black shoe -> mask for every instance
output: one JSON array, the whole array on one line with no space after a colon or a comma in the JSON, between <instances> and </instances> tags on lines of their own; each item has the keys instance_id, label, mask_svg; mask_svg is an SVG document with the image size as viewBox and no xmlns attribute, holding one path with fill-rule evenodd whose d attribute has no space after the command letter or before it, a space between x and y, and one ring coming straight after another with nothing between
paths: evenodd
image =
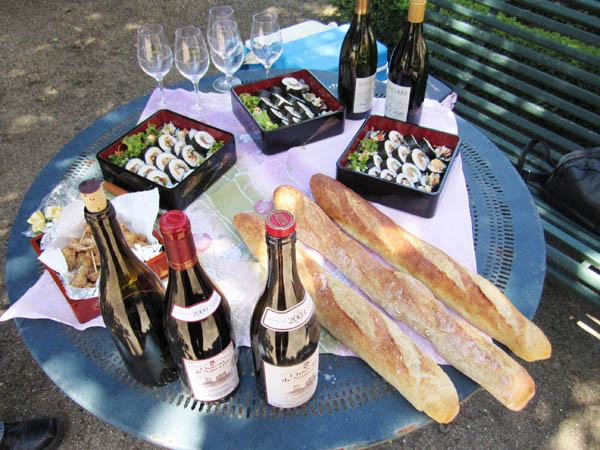
<instances>
[{"instance_id":1,"label":"black shoe","mask_svg":"<svg viewBox=\"0 0 600 450\"><path fill-rule=\"evenodd\" d=\"M47 419L40 419L21 422L9 423L5 423L4 434L0 443L0 450L49 450L56 449L62 438L63 432L63 423L58 419L51 418Z\"/></svg>"}]
</instances>

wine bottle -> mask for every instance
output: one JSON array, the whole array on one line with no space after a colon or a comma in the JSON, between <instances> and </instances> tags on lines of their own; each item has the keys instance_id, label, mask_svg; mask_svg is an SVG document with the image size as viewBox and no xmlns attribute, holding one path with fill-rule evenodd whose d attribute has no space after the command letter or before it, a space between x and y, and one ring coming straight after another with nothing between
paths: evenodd
<instances>
[{"instance_id":1,"label":"wine bottle","mask_svg":"<svg viewBox=\"0 0 600 450\"><path fill-rule=\"evenodd\" d=\"M175 379L177 375L164 332L163 317L164 288L158 276L132 252L127 243L117 219L114 207L106 198L98 180L87 180L80 184L79 189L85 205L84 216L91 229L94 240L98 248L101 266L99 289L99 302L103 320L131 376L140 383L148 385L163 385Z\"/></svg>"},{"instance_id":2,"label":"wine bottle","mask_svg":"<svg viewBox=\"0 0 600 450\"><path fill-rule=\"evenodd\" d=\"M398 120L418 124L422 113L422 107L426 91L429 65L427 45L423 33L423 23L426 5L426 0L410 0L407 21L401 39L392 52L388 73L385 109L385 116Z\"/></svg>"},{"instance_id":3,"label":"wine bottle","mask_svg":"<svg viewBox=\"0 0 600 450\"><path fill-rule=\"evenodd\" d=\"M373 104L378 56L376 43L370 23L369 8L369 0L356 0L355 8L352 21L343 41L340 54L338 78L338 99L346 108L346 117L350 119L360 119L369 114Z\"/></svg>"},{"instance_id":4,"label":"wine bottle","mask_svg":"<svg viewBox=\"0 0 600 450\"><path fill-rule=\"evenodd\" d=\"M268 252L268 275L265 290L259 298L252 314L250 333L257 388L269 405L282 408L292 408L308 402L316 390L318 378L319 338L319 326L312 299L303 287L297 272L295 246L295 218L289 211L278 210L271 213L266 220L266 236Z\"/></svg>"},{"instance_id":5,"label":"wine bottle","mask_svg":"<svg viewBox=\"0 0 600 450\"><path fill-rule=\"evenodd\" d=\"M230 316L230 309L226 298L206 273L199 262L189 220L184 211L172 210L162 216L159 223L166 250L169 267L169 281L166 294L167 306L165 313L165 323L167 339L182 382L197 400L207 402L221 400L233 393L239 384L239 375L237 367L237 356Z\"/></svg>"}]
</instances>

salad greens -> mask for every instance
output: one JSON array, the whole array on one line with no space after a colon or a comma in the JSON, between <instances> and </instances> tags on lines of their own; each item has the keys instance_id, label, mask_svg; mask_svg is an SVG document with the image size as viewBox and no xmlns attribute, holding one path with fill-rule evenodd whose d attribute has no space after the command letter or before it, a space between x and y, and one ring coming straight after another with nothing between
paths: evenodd
<instances>
[{"instance_id":1,"label":"salad greens","mask_svg":"<svg viewBox=\"0 0 600 450\"><path fill-rule=\"evenodd\" d=\"M150 123L145 131L125 137L121 143L127 148L124 150L119 149L109 156L108 158L111 162L120 166L123 166L128 160L139 156L144 149L154 144L162 133L162 131L158 130L154 124Z\"/></svg>"},{"instance_id":2,"label":"salad greens","mask_svg":"<svg viewBox=\"0 0 600 450\"><path fill-rule=\"evenodd\" d=\"M253 96L248 93L240 93L240 98L244 104L248 109L251 113L254 118L261 127L267 131L276 129L280 126L273 122L265 111L258 106L261 101L259 97Z\"/></svg>"}]
</instances>

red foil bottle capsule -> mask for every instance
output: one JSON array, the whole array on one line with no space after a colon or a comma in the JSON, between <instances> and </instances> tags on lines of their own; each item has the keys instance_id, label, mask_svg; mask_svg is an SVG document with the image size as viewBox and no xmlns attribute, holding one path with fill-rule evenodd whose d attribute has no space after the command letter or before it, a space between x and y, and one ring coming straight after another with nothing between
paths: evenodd
<instances>
[{"instance_id":1,"label":"red foil bottle capsule","mask_svg":"<svg viewBox=\"0 0 600 450\"><path fill-rule=\"evenodd\" d=\"M169 267L169 281L166 293L165 329L170 350L177 367L181 381L197 400L208 402L220 400L232 394L239 385L239 374L237 366L237 355L231 323L229 305L224 295L206 273L199 262L189 220L183 211L173 210L164 214L160 220L160 229L165 245Z\"/></svg>"},{"instance_id":2,"label":"red foil bottle capsule","mask_svg":"<svg viewBox=\"0 0 600 450\"><path fill-rule=\"evenodd\" d=\"M267 218L265 224L268 253L268 276L266 286L254 309L251 321L251 341L257 386L260 393L270 405L283 408L293 408L308 402L316 390L318 378L319 338L320 329L312 299L303 286L297 273L295 245L295 218L289 211L278 210L271 213Z\"/></svg>"}]
</instances>

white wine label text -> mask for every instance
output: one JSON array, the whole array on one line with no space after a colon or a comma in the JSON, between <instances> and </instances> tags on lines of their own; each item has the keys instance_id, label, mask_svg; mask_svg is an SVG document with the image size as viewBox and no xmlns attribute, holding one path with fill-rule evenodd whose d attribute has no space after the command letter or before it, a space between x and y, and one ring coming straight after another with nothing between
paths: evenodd
<instances>
[{"instance_id":1,"label":"white wine label text","mask_svg":"<svg viewBox=\"0 0 600 450\"><path fill-rule=\"evenodd\" d=\"M263 361L266 394L268 403L273 406L283 408L291 408L299 406L309 401L316 390L318 379L318 370L319 352L318 347L309 358L303 362L299 364L291 366L275 366Z\"/></svg>"},{"instance_id":2,"label":"white wine label text","mask_svg":"<svg viewBox=\"0 0 600 450\"><path fill-rule=\"evenodd\" d=\"M375 74L364 78L356 78L356 83L355 87L353 111L355 113L362 113L367 111L372 108L376 79L376 75Z\"/></svg>"},{"instance_id":3,"label":"white wine label text","mask_svg":"<svg viewBox=\"0 0 600 450\"><path fill-rule=\"evenodd\" d=\"M239 382L235 352L233 341L231 341L227 348L217 355L213 357L201 360L191 360L182 358L186 373L194 398L200 401L213 401L218 400L226 396L236 388Z\"/></svg>"},{"instance_id":4,"label":"white wine label text","mask_svg":"<svg viewBox=\"0 0 600 450\"><path fill-rule=\"evenodd\" d=\"M411 88L395 84L388 79L387 84L386 93L385 116L396 120L405 121L407 120L408 110Z\"/></svg>"},{"instance_id":5,"label":"white wine label text","mask_svg":"<svg viewBox=\"0 0 600 450\"><path fill-rule=\"evenodd\" d=\"M278 311L270 307L266 307L261 319L261 324L266 328L276 331L283 332L295 330L305 325L310 319L313 313L314 308L312 299L308 293L306 293L304 299L299 303L285 311Z\"/></svg>"},{"instance_id":6,"label":"white wine label text","mask_svg":"<svg viewBox=\"0 0 600 450\"><path fill-rule=\"evenodd\" d=\"M188 307L184 307L174 304L170 315L177 320L184 322L197 322L205 319L213 314L219 306L221 301L221 297L217 291L215 290L207 300Z\"/></svg>"}]
</instances>

